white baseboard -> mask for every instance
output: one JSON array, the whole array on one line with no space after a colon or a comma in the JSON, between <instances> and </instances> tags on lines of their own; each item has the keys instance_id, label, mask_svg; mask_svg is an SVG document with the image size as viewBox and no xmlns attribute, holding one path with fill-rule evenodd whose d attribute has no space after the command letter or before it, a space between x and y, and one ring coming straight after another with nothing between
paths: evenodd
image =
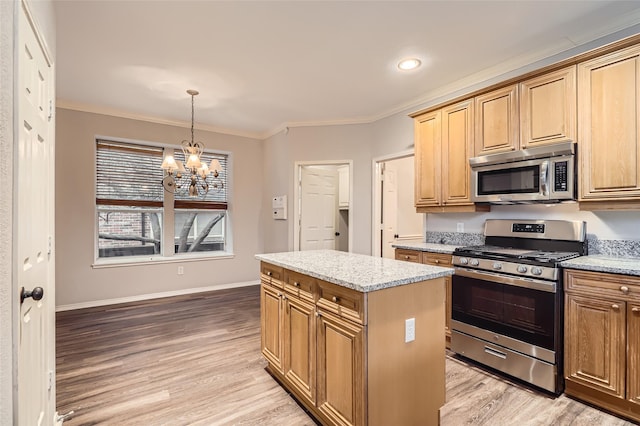
<instances>
[{"instance_id":1,"label":"white baseboard","mask_svg":"<svg viewBox=\"0 0 640 426\"><path fill-rule=\"evenodd\" d=\"M155 293L119 298L92 301L73 304L56 306L56 312L58 312L102 306L141 301L176 296L212 291L249 286L259 285L261 281L257 280L256 281L252 281L232 283L213 286L195 288L156 293Z\"/></svg>"}]
</instances>

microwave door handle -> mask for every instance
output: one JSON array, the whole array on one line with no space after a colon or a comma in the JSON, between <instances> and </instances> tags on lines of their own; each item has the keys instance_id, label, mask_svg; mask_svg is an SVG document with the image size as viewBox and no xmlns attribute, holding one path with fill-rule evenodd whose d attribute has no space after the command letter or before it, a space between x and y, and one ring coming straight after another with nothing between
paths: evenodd
<instances>
[{"instance_id":1,"label":"microwave door handle","mask_svg":"<svg viewBox=\"0 0 640 426\"><path fill-rule=\"evenodd\" d=\"M542 192L543 195L546 196L548 195L548 176L549 162L550 161L546 160L542 162L541 166L540 181L540 185Z\"/></svg>"}]
</instances>

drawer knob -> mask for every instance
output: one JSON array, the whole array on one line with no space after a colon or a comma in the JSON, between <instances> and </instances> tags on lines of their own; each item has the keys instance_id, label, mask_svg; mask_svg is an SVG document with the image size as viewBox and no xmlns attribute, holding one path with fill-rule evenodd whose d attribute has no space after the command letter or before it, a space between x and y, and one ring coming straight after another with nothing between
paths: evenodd
<instances>
[{"instance_id":1,"label":"drawer knob","mask_svg":"<svg viewBox=\"0 0 640 426\"><path fill-rule=\"evenodd\" d=\"M619 309L619 305L618 304L614 304L610 307L614 310L618 310Z\"/></svg>"},{"instance_id":2,"label":"drawer knob","mask_svg":"<svg viewBox=\"0 0 640 426\"><path fill-rule=\"evenodd\" d=\"M640 312L640 308L638 307L634 307L630 310L635 313Z\"/></svg>"},{"instance_id":3,"label":"drawer knob","mask_svg":"<svg viewBox=\"0 0 640 426\"><path fill-rule=\"evenodd\" d=\"M340 299L336 296L333 296L332 299L332 301L337 303L339 300Z\"/></svg>"},{"instance_id":4,"label":"drawer knob","mask_svg":"<svg viewBox=\"0 0 640 426\"><path fill-rule=\"evenodd\" d=\"M626 286L621 286L620 289L621 292L625 294L628 294L629 290L630 289Z\"/></svg>"},{"instance_id":5,"label":"drawer knob","mask_svg":"<svg viewBox=\"0 0 640 426\"><path fill-rule=\"evenodd\" d=\"M270 276L272 275L272 272L271 271L267 271L267 275Z\"/></svg>"},{"instance_id":6,"label":"drawer knob","mask_svg":"<svg viewBox=\"0 0 640 426\"><path fill-rule=\"evenodd\" d=\"M299 287L300 285L300 283L296 281L295 283L294 281L294 286Z\"/></svg>"},{"instance_id":7,"label":"drawer knob","mask_svg":"<svg viewBox=\"0 0 640 426\"><path fill-rule=\"evenodd\" d=\"M405 255L405 259L409 259L411 257L409 255Z\"/></svg>"},{"instance_id":8,"label":"drawer knob","mask_svg":"<svg viewBox=\"0 0 640 426\"><path fill-rule=\"evenodd\" d=\"M441 263L440 262L440 260L436 259L435 262L437 264Z\"/></svg>"}]
</instances>

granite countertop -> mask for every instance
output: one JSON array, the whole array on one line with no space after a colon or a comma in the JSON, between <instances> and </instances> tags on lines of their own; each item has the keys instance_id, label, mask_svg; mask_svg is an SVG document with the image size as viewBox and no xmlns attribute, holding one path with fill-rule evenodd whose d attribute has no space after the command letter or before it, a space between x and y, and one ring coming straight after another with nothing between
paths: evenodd
<instances>
[{"instance_id":1,"label":"granite countertop","mask_svg":"<svg viewBox=\"0 0 640 426\"><path fill-rule=\"evenodd\" d=\"M358 254L329 250L314 250L312 251L305 251L259 254L255 256L259 260L339 285L362 292L367 292L453 275L453 269L381 258Z\"/></svg>"},{"instance_id":2,"label":"granite countertop","mask_svg":"<svg viewBox=\"0 0 640 426\"><path fill-rule=\"evenodd\" d=\"M452 254L455 249L464 245L438 244L440 243L429 243L421 241L403 241L392 244L392 247L397 248L432 252L437 253L448 254Z\"/></svg>"},{"instance_id":3,"label":"granite countertop","mask_svg":"<svg viewBox=\"0 0 640 426\"><path fill-rule=\"evenodd\" d=\"M640 258L632 258L614 257L602 255L588 255L561 262L561 266L566 268L619 274L640 276Z\"/></svg>"}]
</instances>

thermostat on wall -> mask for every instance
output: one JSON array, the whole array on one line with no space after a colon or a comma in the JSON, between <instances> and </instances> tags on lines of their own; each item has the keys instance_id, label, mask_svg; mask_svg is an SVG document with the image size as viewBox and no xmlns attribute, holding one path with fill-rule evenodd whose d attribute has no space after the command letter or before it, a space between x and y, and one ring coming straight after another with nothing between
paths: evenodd
<instances>
[{"instance_id":1,"label":"thermostat on wall","mask_svg":"<svg viewBox=\"0 0 640 426\"><path fill-rule=\"evenodd\" d=\"M274 196L272 199L272 215L273 219L278 220L287 220L287 195L282 195L280 196Z\"/></svg>"}]
</instances>

